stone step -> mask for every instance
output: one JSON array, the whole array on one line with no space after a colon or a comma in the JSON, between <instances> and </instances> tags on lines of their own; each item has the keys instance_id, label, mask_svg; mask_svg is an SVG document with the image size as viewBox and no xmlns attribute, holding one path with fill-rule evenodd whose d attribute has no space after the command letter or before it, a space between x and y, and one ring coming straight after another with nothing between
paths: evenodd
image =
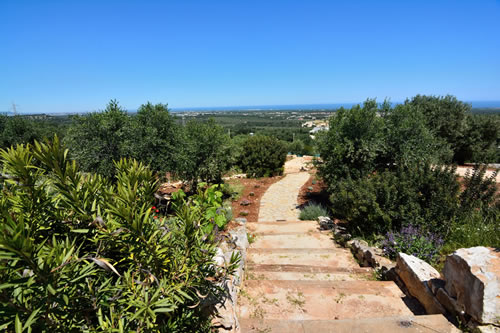
<instances>
[{"instance_id":1,"label":"stone step","mask_svg":"<svg viewBox=\"0 0 500 333\"><path fill-rule=\"evenodd\" d=\"M306 320L341 319L381 317L407 315L413 315L402 300L404 296L397 286L391 281L318 281L282 280L246 280L240 294L238 303L239 307L239 318L291 319Z\"/></svg>"},{"instance_id":2,"label":"stone step","mask_svg":"<svg viewBox=\"0 0 500 333\"><path fill-rule=\"evenodd\" d=\"M349 271L330 269L325 269L325 272L318 271L317 266L295 265L253 265L248 267L245 276L245 280L283 280L320 281L360 281L371 279L374 274L370 271Z\"/></svg>"},{"instance_id":3,"label":"stone step","mask_svg":"<svg viewBox=\"0 0 500 333\"><path fill-rule=\"evenodd\" d=\"M319 225L317 221L288 221L284 222L250 222L246 223L247 230L252 234L259 233L281 233L285 232L290 233L304 233L311 232L319 230Z\"/></svg>"},{"instance_id":4,"label":"stone step","mask_svg":"<svg viewBox=\"0 0 500 333\"><path fill-rule=\"evenodd\" d=\"M342 267L346 269L352 269L360 267L353 259L351 253L345 249L330 247L332 248L250 248L247 255L247 264L293 265L297 265L318 266L334 268L338 267Z\"/></svg>"},{"instance_id":5,"label":"stone step","mask_svg":"<svg viewBox=\"0 0 500 333\"><path fill-rule=\"evenodd\" d=\"M326 248L330 249L336 247L330 234L318 232L308 232L306 233L298 233L276 234L265 234L257 235L251 246L253 248Z\"/></svg>"},{"instance_id":6,"label":"stone step","mask_svg":"<svg viewBox=\"0 0 500 333\"><path fill-rule=\"evenodd\" d=\"M361 333L396 333L400 332L407 333L456 333L461 332L445 319L443 315L425 315L423 316L407 316L387 317L338 320L283 320L261 319L240 319L241 333L260 333L264 332L277 333Z\"/></svg>"}]
</instances>

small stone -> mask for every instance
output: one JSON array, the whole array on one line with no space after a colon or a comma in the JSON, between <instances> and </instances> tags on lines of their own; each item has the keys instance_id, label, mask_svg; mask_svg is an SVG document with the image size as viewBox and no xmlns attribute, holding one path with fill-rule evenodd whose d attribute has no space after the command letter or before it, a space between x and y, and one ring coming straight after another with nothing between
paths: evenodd
<instances>
[{"instance_id":1,"label":"small stone","mask_svg":"<svg viewBox=\"0 0 500 333\"><path fill-rule=\"evenodd\" d=\"M240 204L242 206L247 206L251 204L252 202L248 200L245 199L241 201Z\"/></svg>"},{"instance_id":2,"label":"small stone","mask_svg":"<svg viewBox=\"0 0 500 333\"><path fill-rule=\"evenodd\" d=\"M255 196L255 193L254 192L250 192L249 195L250 196Z\"/></svg>"},{"instance_id":3,"label":"small stone","mask_svg":"<svg viewBox=\"0 0 500 333\"><path fill-rule=\"evenodd\" d=\"M246 224L247 223L247 219L245 218L244 218L238 217L240 218L237 218L236 217L235 222L242 224Z\"/></svg>"}]
</instances>

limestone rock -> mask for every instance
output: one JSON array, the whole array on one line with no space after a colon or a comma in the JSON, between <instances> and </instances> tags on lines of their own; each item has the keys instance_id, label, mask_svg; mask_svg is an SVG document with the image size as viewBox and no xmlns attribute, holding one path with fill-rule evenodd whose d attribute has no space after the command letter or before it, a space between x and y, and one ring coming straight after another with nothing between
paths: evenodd
<instances>
[{"instance_id":1,"label":"limestone rock","mask_svg":"<svg viewBox=\"0 0 500 333\"><path fill-rule=\"evenodd\" d=\"M460 249L447 257L443 272L446 282L445 288L449 295L456 299L458 306L478 322L485 324L492 324L500 326L500 251L492 248L480 247Z\"/></svg>"},{"instance_id":2,"label":"limestone rock","mask_svg":"<svg viewBox=\"0 0 500 333\"><path fill-rule=\"evenodd\" d=\"M215 254L214 259L215 264L220 267L221 265L222 267L225 263L225 258L223 250L219 247L218 247Z\"/></svg>"},{"instance_id":3,"label":"limestone rock","mask_svg":"<svg viewBox=\"0 0 500 333\"><path fill-rule=\"evenodd\" d=\"M229 234L231 236L234 243L238 249L246 250L247 249L249 245L247 233L245 226L240 226L230 231Z\"/></svg>"},{"instance_id":4,"label":"limestone rock","mask_svg":"<svg viewBox=\"0 0 500 333\"><path fill-rule=\"evenodd\" d=\"M328 217L323 216L320 216L319 215L318 220L320 227L321 230L330 230L334 228L334 224L332 220Z\"/></svg>"},{"instance_id":5,"label":"limestone rock","mask_svg":"<svg viewBox=\"0 0 500 333\"><path fill-rule=\"evenodd\" d=\"M476 330L481 333L500 333L500 327L491 325L482 325L474 327Z\"/></svg>"},{"instance_id":6,"label":"limestone rock","mask_svg":"<svg viewBox=\"0 0 500 333\"><path fill-rule=\"evenodd\" d=\"M245 218L243 218L239 217L241 218L237 218L236 217L235 222L242 224L246 224L247 223L247 219Z\"/></svg>"},{"instance_id":7,"label":"limestone rock","mask_svg":"<svg viewBox=\"0 0 500 333\"><path fill-rule=\"evenodd\" d=\"M441 288L437 290L436 295L437 300L449 311L449 313L453 314L454 316L459 315L462 317L463 311L457 304L455 299L449 296L445 290Z\"/></svg>"},{"instance_id":8,"label":"limestone rock","mask_svg":"<svg viewBox=\"0 0 500 333\"><path fill-rule=\"evenodd\" d=\"M413 256L402 253L398 253L397 264L396 269L397 273L406 286L412 296L418 299L428 314L444 314L445 310L441 305L434 297L429 284L431 279L440 279L440 274L432 266L420 259Z\"/></svg>"}]
</instances>

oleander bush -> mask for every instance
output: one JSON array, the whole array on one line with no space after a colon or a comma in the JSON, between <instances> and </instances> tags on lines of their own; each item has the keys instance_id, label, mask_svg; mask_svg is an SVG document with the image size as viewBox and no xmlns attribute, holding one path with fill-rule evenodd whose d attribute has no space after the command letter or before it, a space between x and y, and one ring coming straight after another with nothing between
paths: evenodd
<instances>
[{"instance_id":1,"label":"oleander bush","mask_svg":"<svg viewBox=\"0 0 500 333\"><path fill-rule=\"evenodd\" d=\"M182 200L177 204L175 215L165 216L154 206L154 195L158 184L151 170L143 164L131 159L124 159L114 162L114 180L97 174L81 172L77 163L69 158L68 153L56 137L50 142L21 145L0 151L2 171L0 205L0 328L7 332L55 332L90 331L122 332L126 331L165 332L210 331L210 318L203 311L203 299L220 297L222 291L217 282L222 280L235 269L240 259L234 256L226 267L218 268L213 261L217 240L215 230L206 225L218 223L218 211L212 204L218 201L218 194L209 188L195 199Z\"/></svg>"}]
</instances>

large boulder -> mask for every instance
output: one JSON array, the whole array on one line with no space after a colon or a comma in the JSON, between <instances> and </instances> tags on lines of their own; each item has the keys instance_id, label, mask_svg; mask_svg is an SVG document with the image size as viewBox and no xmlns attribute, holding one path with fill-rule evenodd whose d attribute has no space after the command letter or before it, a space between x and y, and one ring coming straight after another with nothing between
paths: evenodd
<instances>
[{"instance_id":1,"label":"large boulder","mask_svg":"<svg viewBox=\"0 0 500 333\"><path fill-rule=\"evenodd\" d=\"M446 281L445 289L450 296L456 300L457 305L478 322L484 324L491 324L500 325L500 249L496 249L483 247L468 248L460 249L447 257L443 271L443 275Z\"/></svg>"},{"instance_id":2,"label":"large boulder","mask_svg":"<svg viewBox=\"0 0 500 333\"><path fill-rule=\"evenodd\" d=\"M406 286L410 294L420 302L428 314L443 314L446 312L442 305L437 301L432 292L431 287L431 280L440 278L440 273L427 263L419 258L403 253L398 253L396 271L400 278Z\"/></svg>"}]
</instances>

